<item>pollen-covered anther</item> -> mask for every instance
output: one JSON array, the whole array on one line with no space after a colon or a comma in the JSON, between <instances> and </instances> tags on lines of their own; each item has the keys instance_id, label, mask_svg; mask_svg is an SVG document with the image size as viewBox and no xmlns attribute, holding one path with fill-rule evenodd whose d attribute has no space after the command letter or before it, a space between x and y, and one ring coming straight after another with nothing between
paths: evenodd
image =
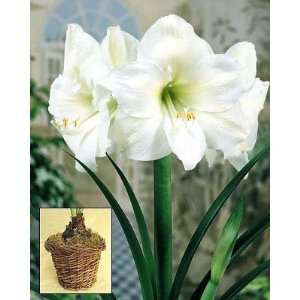
<instances>
[{"instance_id":1,"label":"pollen-covered anther","mask_svg":"<svg viewBox=\"0 0 300 300\"><path fill-rule=\"evenodd\" d=\"M177 112L176 114L176 118L180 118L187 121L191 121L196 119L196 116L194 112Z\"/></svg>"},{"instance_id":2,"label":"pollen-covered anther","mask_svg":"<svg viewBox=\"0 0 300 300\"><path fill-rule=\"evenodd\" d=\"M68 125L68 121L69 122L68 118L64 118L62 122L63 122L63 126L65 129Z\"/></svg>"},{"instance_id":3,"label":"pollen-covered anther","mask_svg":"<svg viewBox=\"0 0 300 300\"><path fill-rule=\"evenodd\" d=\"M186 114L188 115L186 116L188 121L191 120L195 120L196 118L196 116L194 112L187 112Z\"/></svg>"},{"instance_id":4,"label":"pollen-covered anther","mask_svg":"<svg viewBox=\"0 0 300 300\"><path fill-rule=\"evenodd\" d=\"M52 123L54 126L61 130L73 127L75 128L76 127L79 125L78 120L73 120L75 121L71 120L71 121L67 118L66 117L61 120L53 120Z\"/></svg>"}]
</instances>

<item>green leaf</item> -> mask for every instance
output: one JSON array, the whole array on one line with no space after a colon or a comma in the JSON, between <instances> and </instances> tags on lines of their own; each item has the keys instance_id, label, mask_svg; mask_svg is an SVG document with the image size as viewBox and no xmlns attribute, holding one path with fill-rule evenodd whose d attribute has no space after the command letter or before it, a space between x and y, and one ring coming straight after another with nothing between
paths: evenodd
<instances>
[{"instance_id":1,"label":"green leaf","mask_svg":"<svg viewBox=\"0 0 300 300\"><path fill-rule=\"evenodd\" d=\"M75 217L76 215L76 208L70 208L71 213L71 217Z\"/></svg>"},{"instance_id":2,"label":"green leaf","mask_svg":"<svg viewBox=\"0 0 300 300\"><path fill-rule=\"evenodd\" d=\"M247 296L255 295L256 294L261 296L261 300L269 300L270 298L270 280L269 276L265 274L262 274L258 276L244 288L236 298L238 298L242 299L242 295L246 297L247 299Z\"/></svg>"},{"instance_id":3,"label":"green leaf","mask_svg":"<svg viewBox=\"0 0 300 300\"><path fill-rule=\"evenodd\" d=\"M123 229L124 233L126 237L132 253L137 269L140 281L143 297L144 300L154 300L153 293L151 282L151 277L148 269L147 268L147 264L135 233L128 219L120 206L117 201L109 190L103 182L99 179L95 173L91 170L83 163L71 154L67 153L72 157L79 163L94 181L106 198L117 217Z\"/></svg>"},{"instance_id":4,"label":"green leaf","mask_svg":"<svg viewBox=\"0 0 300 300\"><path fill-rule=\"evenodd\" d=\"M245 201L241 200L233 211L231 215L228 219L223 229L218 241L212 258L211 269L211 274L209 282L208 282L201 298L201 300L214 300L217 290L220 281L229 263L235 243L237 238L241 223L244 212L244 202Z\"/></svg>"},{"instance_id":5,"label":"green leaf","mask_svg":"<svg viewBox=\"0 0 300 300\"><path fill-rule=\"evenodd\" d=\"M244 211L244 202L245 201L241 200L229 218L225 225L218 241L216 247L212 260L211 267L211 281L217 285L218 285L229 263L232 254L233 248L237 238L241 223Z\"/></svg>"},{"instance_id":6,"label":"green leaf","mask_svg":"<svg viewBox=\"0 0 300 300\"><path fill-rule=\"evenodd\" d=\"M39 294L39 285L32 281L30 281L30 289L35 292Z\"/></svg>"},{"instance_id":7,"label":"green leaf","mask_svg":"<svg viewBox=\"0 0 300 300\"><path fill-rule=\"evenodd\" d=\"M234 177L227 185L212 204L207 212L196 229L185 251L180 263L173 282L169 300L174 300L178 299L183 282L192 260L194 255L197 250L200 243L208 229L211 224L227 200L230 196L235 190L239 184L251 169L259 160L263 158L267 155L269 151L269 147L265 147L252 159L248 162L244 168L237 173Z\"/></svg>"},{"instance_id":8,"label":"green leaf","mask_svg":"<svg viewBox=\"0 0 300 300\"><path fill-rule=\"evenodd\" d=\"M56 136L52 137L43 137L33 134L31 134L30 138L32 142L36 143L40 146L45 147L52 146L57 147L61 147L65 145L65 142L63 138L61 137Z\"/></svg>"},{"instance_id":9,"label":"green leaf","mask_svg":"<svg viewBox=\"0 0 300 300\"><path fill-rule=\"evenodd\" d=\"M41 86L36 90L39 92L43 94L47 97L49 97L50 93L49 87L45 85Z\"/></svg>"},{"instance_id":10,"label":"green leaf","mask_svg":"<svg viewBox=\"0 0 300 300\"><path fill-rule=\"evenodd\" d=\"M36 88L36 84L37 85L35 81L36 80L30 79L30 94L33 94Z\"/></svg>"},{"instance_id":11,"label":"green leaf","mask_svg":"<svg viewBox=\"0 0 300 300\"><path fill-rule=\"evenodd\" d=\"M142 210L140 206L133 190L129 182L124 174L111 157L107 154L106 154L108 158L114 167L124 185L131 203L134 213L138 227L142 244L143 252L151 274L152 284L155 293L157 289L157 280L156 276L155 263L153 254L151 250L151 244L149 234L144 216Z\"/></svg>"},{"instance_id":12,"label":"green leaf","mask_svg":"<svg viewBox=\"0 0 300 300\"><path fill-rule=\"evenodd\" d=\"M245 249L255 240L269 227L270 223L270 217L268 214L267 216L263 218L260 220L238 238L234 247L232 256L229 265L230 265L236 261L236 260ZM208 271L201 281L191 297L191 300L198 300L199 298L202 294L206 286L210 279L210 271Z\"/></svg>"},{"instance_id":13,"label":"green leaf","mask_svg":"<svg viewBox=\"0 0 300 300\"><path fill-rule=\"evenodd\" d=\"M235 245L230 263L232 263L236 261L236 260L243 251L255 240L270 226L270 217L271 216L267 215L255 224L248 230L241 235L238 239Z\"/></svg>"},{"instance_id":14,"label":"green leaf","mask_svg":"<svg viewBox=\"0 0 300 300\"><path fill-rule=\"evenodd\" d=\"M62 298L60 296L53 294L39 294L43 296L41 297L51 300L59 300Z\"/></svg>"},{"instance_id":15,"label":"green leaf","mask_svg":"<svg viewBox=\"0 0 300 300\"><path fill-rule=\"evenodd\" d=\"M237 282L228 289L219 299L220 300L228 300L232 299L244 288L253 280L260 274L268 269L270 265L270 261L269 260L264 262L259 265L254 269L248 273Z\"/></svg>"},{"instance_id":16,"label":"green leaf","mask_svg":"<svg viewBox=\"0 0 300 300\"><path fill-rule=\"evenodd\" d=\"M104 300L117 300L117 299L114 294L101 294L101 298Z\"/></svg>"},{"instance_id":17,"label":"green leaf","mask_svg":"<svg viewBox=\"0 0 300 300\"><path fill-rule=\"evenodd\" d=\"M37 87L37 85L34 80L30 80L30 116L31 120L35 119L35 117L42 111L40 110L44 110L48 113L47 109L48 105L49 92L49 88L46 86Z\"/></svg>"},{"instance_id":18,"label":"green leaf","mask_svg":"<svg viewBox=\"0 0 300 300\"><path fill-rule=\"evenodd\" d=\"M204 290L203 295L202 295L200 300L211 300L215 299L216 294L217 290L217 285L215 284L211 281L209 281Z\"/></svg>"},{"instance_id":19,"label":"green leaf","mask_svg":"<svg viewBox=\"0 0 300 300\"><path fill-rule=\"evenodd\" d=\"M38 208L34 208L31 204L30 211L31 216L39 222L40 217L40 213Z\"/></svg>"}]
</instances>

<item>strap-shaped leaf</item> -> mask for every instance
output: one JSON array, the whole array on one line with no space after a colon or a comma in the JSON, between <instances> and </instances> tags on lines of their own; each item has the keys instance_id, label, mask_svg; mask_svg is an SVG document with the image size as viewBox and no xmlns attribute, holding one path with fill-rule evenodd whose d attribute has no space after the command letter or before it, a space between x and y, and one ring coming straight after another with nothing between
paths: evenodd
<instances>
[{"instance_id":1,"label":"strap-shaped leaf","mask_svg":"<svg viewBox=\"0 0 300 300\"><path fill-rule=\"evenodd\" d=\"M235 243L237 238L245 208L244 207L244 202L242 199L235 208L230 216L227 221L221 233L216 245L216 248L213 255L211 265L211 274L209 282L207 284L201 297L201 300L214 300L216 295L219 283L229 263Z\"/></svg>"},{"instance_id":2,"label":"strap-shaped leaf","mask_svg":"<svg viewBox=\"0 0 300 300\"><path fill-rule=\"evenodd\" d=\"M270 225L270 215L267 215L259 221L248 230L241 235L238 239L234 248L232 257L230 263L233 263L246 248L264 232Z\"/></svg>"},{"instance_id":3,"label":"strap-shaped leaf","mask_svg":"<svg viewBox=\"0 0 300 300\"><path fill-rule=\"evenodd\" d=\"M200 300L211 300L215 299L215 298L217 291L217 285L211 281L209 281L206 286L202 296L201 296Z\"/></svg>"},{"instance_id":4,"label":"strap-shaped leaf","mask_svg":"<svg viewBox=\"0 0 300 300\"><path fill-rule=\"evenodd\" d=\"M240 170L228 184L214 201L196 229L185 251L178 268L173 283L170 295L169 300L177 300L179 296L182 285L194 255L197 250L200 243L208 229L211 224L223 206L226 202L226 201L235 190L239 184L255 164L261 159L266 156L269 151L269 145L263 149L244 166L242 170Z\"/></svg>"},{"instance_id":5,"label":"strap-shaped leaf","mask_svg":"<svg viewBox=\"0 0 300 300\"><path fill-rule=\"evenodd\" d=\"M124 185L126 190L133 209L137 224L140 235L143 250L146 261L151 274L152 284L153 288L156 294L157 286L157 281L155 267L154 257L151 248L151 244L149 234L144 216L142 210L140 206L133 190L129 182L126 177L122 171L110 156L107 154L108 158L114 167Z\"/></svg>"},{"instance_id":6,"label":"strap-shaped leaf","mask_svg":"<svg viewBox=\"0 0 300 300\"><path fill-rule=\"evenodd\" d=\"M71 215L72 217L76 217L77 213L77 209L75 208L70 208Z\"/></svg>"},{"instance_id":7,"label":"strap-shaped leaf","mask_svg":"<svg viewBox=\"0 0 300 300\"><path fill-rule=\"evenodd\" d=\"M228 219L223 229L219 239L217 243L216 248L214 254L212 258L211 269L211 278L212 282L218 285L229 263L235 243L237 238L241 223L244 212L244 202L245 201L241 200L238 205L237 205Z\"/></svg>"},{"instance_id":8,"label":"strap-shaped leaf","mask_svg":"<svg viewBox=\"0 0 300 300\"><path fill-rule=\"evenodd\" d=\"M235 262L242 252L246 250L249 245L259 237L260 237L263 232L269 227L270 223L270 217L268 214L267 216L263 218L255 224L249 229L240 236L237 241L234 247L232 256L229 265L230 265ZM210 271L208 271L201 281L191 297L191 300L198 300L201 296L206 286L210 279Z\"/></svg>"},{"instance_id":9,"label":"strap-shaped leaf","mask_svg":"<svg viewBox=\"0 0 300 300\"><path fill-rule=\"evenodd\" d=\"M254 269L248 273L237 282L228 289L219 299L220 300L228 300L232 299L245 287L260 274L268 269L270 265L270 261L269 260L264 262L259 265Z\"/></svg>"},{"instance_id":10,"label":"strap-shaped leaf","mask_svg":"<svg viewBox=\"0 0 300 300\"><path fill-rule=\"evenodd\" d=\"M151 277L148 269L147 268L147 264L135 233L127 217L120 206L117 201L109 190L103 182L99 179L95 173L91 170L83 163L71 154L68 154L72 157L79 163L93 180L105 196L111 207L115 213L118 219L126 237L132 253L138 273L144 300L154 300L153 293L151 282Z\"/></svg>"}]
</instances>

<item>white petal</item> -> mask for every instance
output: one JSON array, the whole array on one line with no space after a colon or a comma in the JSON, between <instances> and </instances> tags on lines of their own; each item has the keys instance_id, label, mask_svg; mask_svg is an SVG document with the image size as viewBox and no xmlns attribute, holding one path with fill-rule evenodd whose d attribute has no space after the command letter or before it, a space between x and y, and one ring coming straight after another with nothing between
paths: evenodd
<instances>
[{"instance_id":1,"label":"white petal","mask_svg":"<svg viewBox=\"0 0 300 300\"><path fill-rule=\"evenodd\" d=\"M95 84L93 89L92 92L93 97L92 101L93 107L97 108L97 110L100 110L100 106L106 106L106 104L111 98L111 91L100 84Z\"/></svg>"},{"instance_id":2,"label":"white petal","mask_svg":"<svg viewBox=\"0 0 300 300\"><path fill-rule=\"evenodd\" d=\"M81 64L89 60L92 56L101 54L101 49L99 43L95 39L85 32L83 30L79 25L75 24L69 24L67 30L66 34L65 49L64 74L64 75L73 76L74 72L77 72L76 68Z\"/></svg>"},{"instance_id":3,"label":"white petal","mask_svg":"<svg viewBox=\"0 0 300 300\"><path fill-rule=\"evenodd\" d=\"M86 84L87 88L91 89L92 90L95 84L101 83L104 78L110 73L111 69L105 62L104 59L103 55L99 52L89 57L84 61L78 64L77 69L77 73L76 75L79 79L80 80Z\"/></svg>"},{"instance_id":4,"label":"white petal","mask_svg":"<svg viewBox=\"0 0 300 300\"><path fill-rule=\"evenodd\" d=\"M138 41L134 37L129 34L125 32L121 31L119 26L114 26L108 28L106 37L104 39L101 45L102 52L104 57L107 64L113 68L122 66L123 65L135 61L137 57L137 53Z\"/></svg>"},{"instance_id":5,"label":"white petal","mask_svg":"<svg viewBox=\"0 0 300 300\"><path fill-rule=\"evenodd\" d=\"M225 159L227 159L235 169L239 171L240 170L246 165L249 160L248 155L246 152L241 152L241 153L236 155L226 156Z\"/></svg>"},{"instance_id":6,"label":"white petal","mask_svg":"<svg viewBox=\"0 0 300 300\"><path fill-rule=\"evenodd\" d=\"M209 168L211 168L213 165L218 155L218 152L216 150L207 148L205 153L205 157L208 163Z\"/></svg>"},{"instance_id":7,"label":"white petal","mask_svg":"<svg viewBox=\"0 0 300 300\"><path fill-rule=\"evenodd\" d=\"M152 118L144 118L146 119L130 117L119 112L113 124L111 132L112 138L115 144L114 146L118 152L122 152L130 159L142 161L149 161L161 158L165 156L171 152L164 132L162 128L162 120L159 115Z\"/></svg>"},{"instance_id":8,"label":"white petal","mask_svg":"<svg viewBox=\"0 0 300 300\"><path fill-rule=\"evenodd\" d=\"M105 156L107 151L110 147L111 145L111 141L109 138L109 132L111 121L111 117L108 104L110 100L110 98L108 98L103 101L100 102L99 107L99 117L98 132L99 130L98 137L98 146L96 156L99 157L103 157Z\"/></svg>"},{"instance_id":9,"label":"white petal","mask_svg":"<svg viewBox=\"0 0 300 300\"><path fill-rule=\"evenodd\" d=\"M54 81L51 86L50 92L49 105L48 110L56 119L61 120L65 118L73 121L75 120L79 121L88 117L95 112L94 108L90 105L90 92L82 87L78 81L72 80L65 76L59 75Z\"/></svg>"},{"instance_id":10,"label":"white petal","mask_svg":"<svg viewBox=\"0 0 300 300\"><path fill-rule=\"evenodd\" d=\"M199 121L205 133L209 147L223 152L226 159L239 171L248 161L248 152L253 149L257 139L258 119L258 115L262 108L265 100L268 88L268 82L263 82L258 79L256 79L252 89L242 95L239 102L230 109L222 113L205 113L199 114Z\"/></svg>"},{"instance_id":11,"label":"white petal","mask_svg":"<svg viewBox=\"0 0 300 300\"><path fill-rule=\"evenodd\" d=\"M269 82L265 81L266 82L259 80L261 79L257 78L254 83L253 87L246 93L243 94L240 100L241 102L242 108L245 114L247 114L251 116L257 116L264 106L264 104L268 90L269 86Z\"/></svg>"},{"instance_id":12,"label":"white petal","mask_svg":"<svg viewBox=\"0 0 300 300\"><path fill-rule=\"evenodd\" d=\"M49 111L54 117L54 123L64 138L69 147L78 158L95 170L96 166L95 156L104 156L107 148L111 145L108 137L108 133L110 122L109 110L106 103L110 100L110 94L106 93L101 86L96 86L93 92L87 91L77 82L63 76L59 76L54 82L51 87L49 105ZM83 169L76 163L77 168L82 171ZM92 93L94 98L92 99L90 93ZM91 104L95 102L94 106Z\"/></svg>"},{"instance_id":13,"label":"white petal","mask_svg":"<svg viewBox=\"0 0 300 300\"><path fill-rule=\"evenodd\" d=\"M241 74L243 81L243 85L244 89L247 89L251 87L255 79L256 75L256 69L257 59L256 54L255 47L252 43L246 42L241 42L234 45L227 50L226 54L233 58L240 64L242 68L241 70Z\"/></svg>"},{"instance_id":14,"label":"white petal","mask_svg":"<svg viewBox=\"0 0 300 300\"><path fill-rule=\"evenodd\" d=\"M205 134L208 147L215 150L219 150L226 153L241 143L247 137L248 129L247 122L245 125L245 120L242 113L239 103L228 110L224 112L217 113L199 112L197 119L199 123Z\"/></svg>"},{"instance_id":15,"label":"white petal","mask_svg":"<svg viewBox=\"0 0 300 300\"><path fill-rule=\"evenodd\" d=\"M66 36L65 48L64 67L63 75L73 79L75 78L85 83L89 89L93 83L93 82L97 82L110 72L109 66L105 63L103 55L101 51L100 44L91 36L85 32L83 30L79 25L75 24L69 24L67 29Z\"/></svg>"},{"instance_id":16,"label":"white petal","mask_svg":"<svg viewBox=\"0 0 300 300\"><path fill-rule=\"evenodd\" d=\"M72 130L66 130L60 131L67 144L77 158L87 165L90 169L96 170L96 155L98 146L99 136L98 128L99 120L99 114L97 114L90 118L83 123L77 128ZM76 167L79 171L84 171L77 162Z\"/></svg>"},{"instance_id":17,"label":"white petal","mask_svg":"<svg viewBox=\"0 0 300 300\"><path fill-rule=\"evenodd\" d=\"M205 57L208 55L213 53L212 49L206 41L198 37L195 33L192 26L183 19L175 15L169 15L158 20L146 31L140 43L138 54L138 60L149 60L154 61L159 64L162 68L172 66L174 72L178 72L178 71L183 63L184 65L186 60L195 61Z\"/></svg>"},{"instance_id":18,"label":"white petal","mask_svg":"<svg viewBox=\"0 0 300 300\"><path fill-rule=\"evenodd\" d=\"M186 66L178 77L175 82L175 89L176 97L184 105L202 112L221 112L226 110L235 104L239 99L242 93L241 79L239 73L240 67L234 60L227 56L223 55L211 55L204 60L198 61Z\"/></svg>"},{"instance_id":19,"label":"white petal","mask_svg":"<svg viewBox=\"0 0 300 300\"><path fill-rule=\"evenodd\" d=\"M167 80L164 75L164 74L156 65L148 63L132 63L113 71L108 78L104 81L104 85L111 90L113 95L117 100L119 105L119 109L128 114L135 117L151 117L160 113L160 102L162 87L166 84Z\"/></svg>"},{"instance_id":20,"label":"white petal","mask_svg":"<svg viewBox=\"0 0 300 300\"><path fill-rule=\"evenodd\" d=\"M168 142L172 151L183 163L185 170L192 170L198 163L202 158L205 152L206 148L206 143L204 134L202 130L196 121L185 121L181 119L174 119L173 122L169 119L166 119L165 122L164 127L168 140Z\"/></svg>"},{"instance_id":21,"label":"white petal","mask_svg":"<svg viewBox=\"0 0 300 300\"><path fill-rule=\"evenodd\" d=\"M263 108L269 86L269 82L264 82L257 78L253 86L250 91L246 93L242 96L240 101L242 110L246 120L247 120L249 128L249 133L246 139L241 146L243 151L249 151L253 149L256 142L257 137L258 125L258 117L260 112Z\"/></svg>"}]
</instances>

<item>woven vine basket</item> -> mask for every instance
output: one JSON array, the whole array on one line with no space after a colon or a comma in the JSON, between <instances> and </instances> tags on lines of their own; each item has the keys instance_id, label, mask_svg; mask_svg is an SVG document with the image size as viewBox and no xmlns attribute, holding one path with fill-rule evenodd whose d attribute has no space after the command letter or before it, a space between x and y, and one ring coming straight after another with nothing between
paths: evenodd
<instances>
[{"instance_id":1,"label":"woven vine basket","mask_svg":"<svg viewBox=\"0 0 300 300\"><path fill-rule=\"evenodd\" d=\"M101 256L101 252L105 249L105 240L99 236L99 245L96 247L89 247L85 245L76 245L60 244L54 243L50 236L45 243L45 249L51 253L53 262L55 267L59 283L63 288L71 290L81 290L90 288L95 282Z\"/></svg>"}]
</instances>

